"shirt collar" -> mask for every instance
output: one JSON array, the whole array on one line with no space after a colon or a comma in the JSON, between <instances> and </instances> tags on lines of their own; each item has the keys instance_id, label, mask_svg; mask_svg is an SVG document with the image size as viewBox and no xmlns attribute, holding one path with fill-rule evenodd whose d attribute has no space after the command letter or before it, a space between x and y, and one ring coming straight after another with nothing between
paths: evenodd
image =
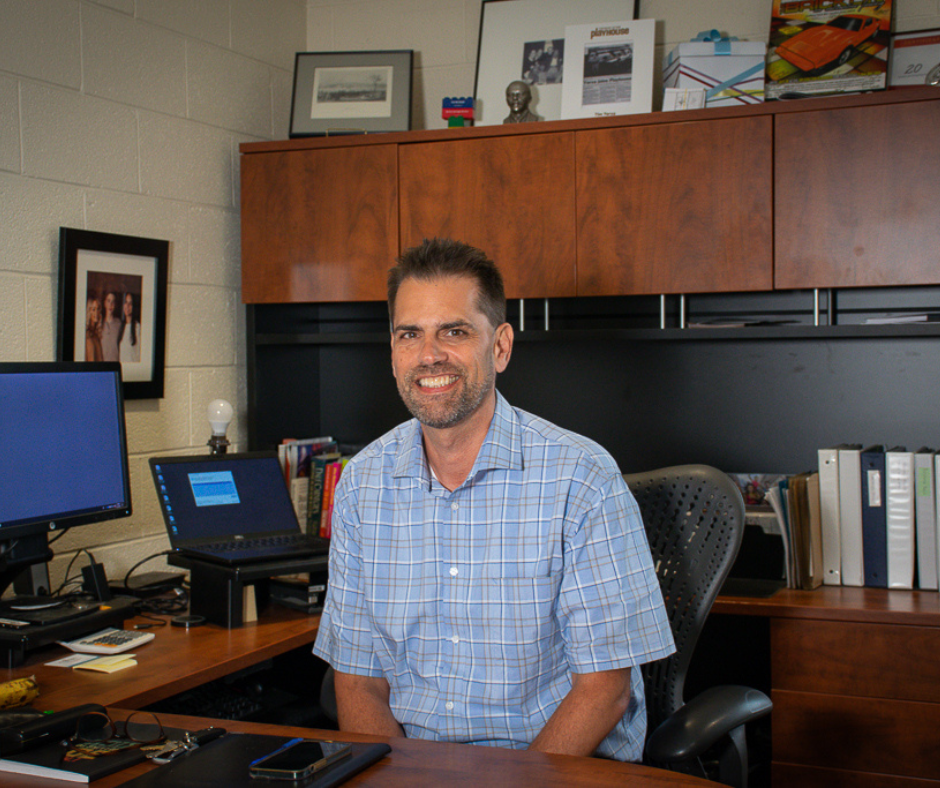
<instances>
[{"instance_id":1,"label":"shirt collar","mask_svg":"<svg viewBox=\"0 0 940 788\"><path fill-rule=\"evenodd\" d=\"M497 390L495 412L488 431L468 478L472 480L479 472L495 469L522 469L522 443L519 417L502 395ZM393 477L412 477L423 483L430 484L431 477L424 450L420 423L414 418L404 426L405 432L397 454Z\"/></svg>"}]
</instances>

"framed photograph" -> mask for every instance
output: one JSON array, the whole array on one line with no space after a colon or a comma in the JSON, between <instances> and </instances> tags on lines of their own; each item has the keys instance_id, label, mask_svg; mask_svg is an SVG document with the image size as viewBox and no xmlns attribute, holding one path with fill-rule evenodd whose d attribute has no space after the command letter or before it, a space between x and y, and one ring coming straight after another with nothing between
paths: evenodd
<instances>
[{"instance_id":1,"label":"framed photograph","mask_svg":"<svg viewBox=\"0 0 940 788\"><path fill-rule=\"evenodd\" d=\"M406 131L411 128L412 50L393 51L296 53L293 92L289 137L298 137L381 132Z\"/></svg>"},{"instance_id":2,"label":"framed photograph","mask_svg":"<svg viewBox=\"0 0 940 788\"><path fill-rule=\"evenodd\" d=\"M565 60L565 28L570 25L610 22L635 19L635 0L488 0L484 0L482 6L475 85L475 125L500 125L509 113L506 98L507 86L514 81L523 81L529 84L533 96L528 110L543 120L560 120Z\"/></svg>"},{"instance_id":3,"label":"framed photograph","mask_svg":"<svg viewBox=\"0 0 940 788\"><path fill-rule=\"evenodd\" d=\"M624 22L567 26L565 41L568 58L563 89L561 117L565 119L598 117L652 112L655 20L630 20Z\"/></svg>"},{"instance_id":4,"label":"framed photograph","mask_svg":"<svg viewBox=\"0 0 940 788\"><path fill-rule=\"evenodd\" d=\"M60 233L58 359L66 361L121 361L125 398L134 399L162 398L164 389L165 335L169 241L74 229L62 227Z\"/></svg>"}]
</instances>

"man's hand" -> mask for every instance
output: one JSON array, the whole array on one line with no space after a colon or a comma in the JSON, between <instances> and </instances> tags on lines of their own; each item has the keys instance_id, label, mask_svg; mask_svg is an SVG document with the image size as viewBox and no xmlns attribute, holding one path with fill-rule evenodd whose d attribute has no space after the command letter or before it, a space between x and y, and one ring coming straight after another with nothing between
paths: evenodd
<instances>
[{"instance_id":1,"label":"man's hand","mask_svg":"<svg viewBox=\"0 0 940 788\"><path fill-rule=\"evenodd\" d=\"M392 714L389 703L390 690L388 682L384 678L347 674L335 671L335 687L340 730L345 731L391 737L405 737L404 731Z\"/></svg>"},{"instance_id":2,"label":"man's hand","mask_svg":"<svg viewBox=\"0 0 940 788\"><path fill-rule=\"evenodd\" d=\"M616 670L582 674L572 674L572 688L531 745L530 749L551 753L590 756L627 711L630 698L630 667Z\"/></svg>"}]
</instances>

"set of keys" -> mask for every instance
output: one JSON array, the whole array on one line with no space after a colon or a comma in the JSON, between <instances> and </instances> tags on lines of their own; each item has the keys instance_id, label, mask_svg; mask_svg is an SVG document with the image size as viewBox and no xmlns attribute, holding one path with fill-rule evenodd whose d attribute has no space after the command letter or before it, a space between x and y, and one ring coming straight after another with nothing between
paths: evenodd
<instances>
[{"instance_id":1,"label":"set of keys","mask_svg":"<svg viewBox=\"0 0 940 788\"><path fill-rule=\"evenodd\" d=\"M194 732L185 732L181 740L171 740L152 745L142 746L141 750L147 754L147 758L158 764L164 764L182 755L208 743L225 734L226 730L222 728L210 727Z\"/></svg>"}]
</instances>

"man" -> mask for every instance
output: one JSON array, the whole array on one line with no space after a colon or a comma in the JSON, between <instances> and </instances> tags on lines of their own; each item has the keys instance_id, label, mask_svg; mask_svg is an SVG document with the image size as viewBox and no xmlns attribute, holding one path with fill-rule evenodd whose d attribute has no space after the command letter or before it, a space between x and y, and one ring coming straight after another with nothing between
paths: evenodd
<instances>
[{"instance_id":1,"label":"man","mask_svg":"<svg viewBox=\"0 0 940 788\"><path fill-rule=\"evenodd\" d=\"M541 121L540 117L528 109L532 99L531 89L526 82L520 80L511 82L506 88L506 100L511 112L504 120L503 124Z\"/></svg>"},{"instance_id":2,"label":"man","mask_svg":"<svg viewBox=\"0 0 940 788\"><path fill-rule=\"evenodd\" d=\"M414 418L369 445L345 468L334 502L328 593L314 652L334 666L340 729L381 735L414 737L640 760L645 736L645 705L638 665L668 656L674 648L638 510L612 458L596 444L510 406L495 388L496 375L506 369L512 352L513 330L505 321L505 299L499 270L481 251L453 241L431 240L405 252L389 275L392 369L401 396Z\"/></svg>"}]
</instances>

